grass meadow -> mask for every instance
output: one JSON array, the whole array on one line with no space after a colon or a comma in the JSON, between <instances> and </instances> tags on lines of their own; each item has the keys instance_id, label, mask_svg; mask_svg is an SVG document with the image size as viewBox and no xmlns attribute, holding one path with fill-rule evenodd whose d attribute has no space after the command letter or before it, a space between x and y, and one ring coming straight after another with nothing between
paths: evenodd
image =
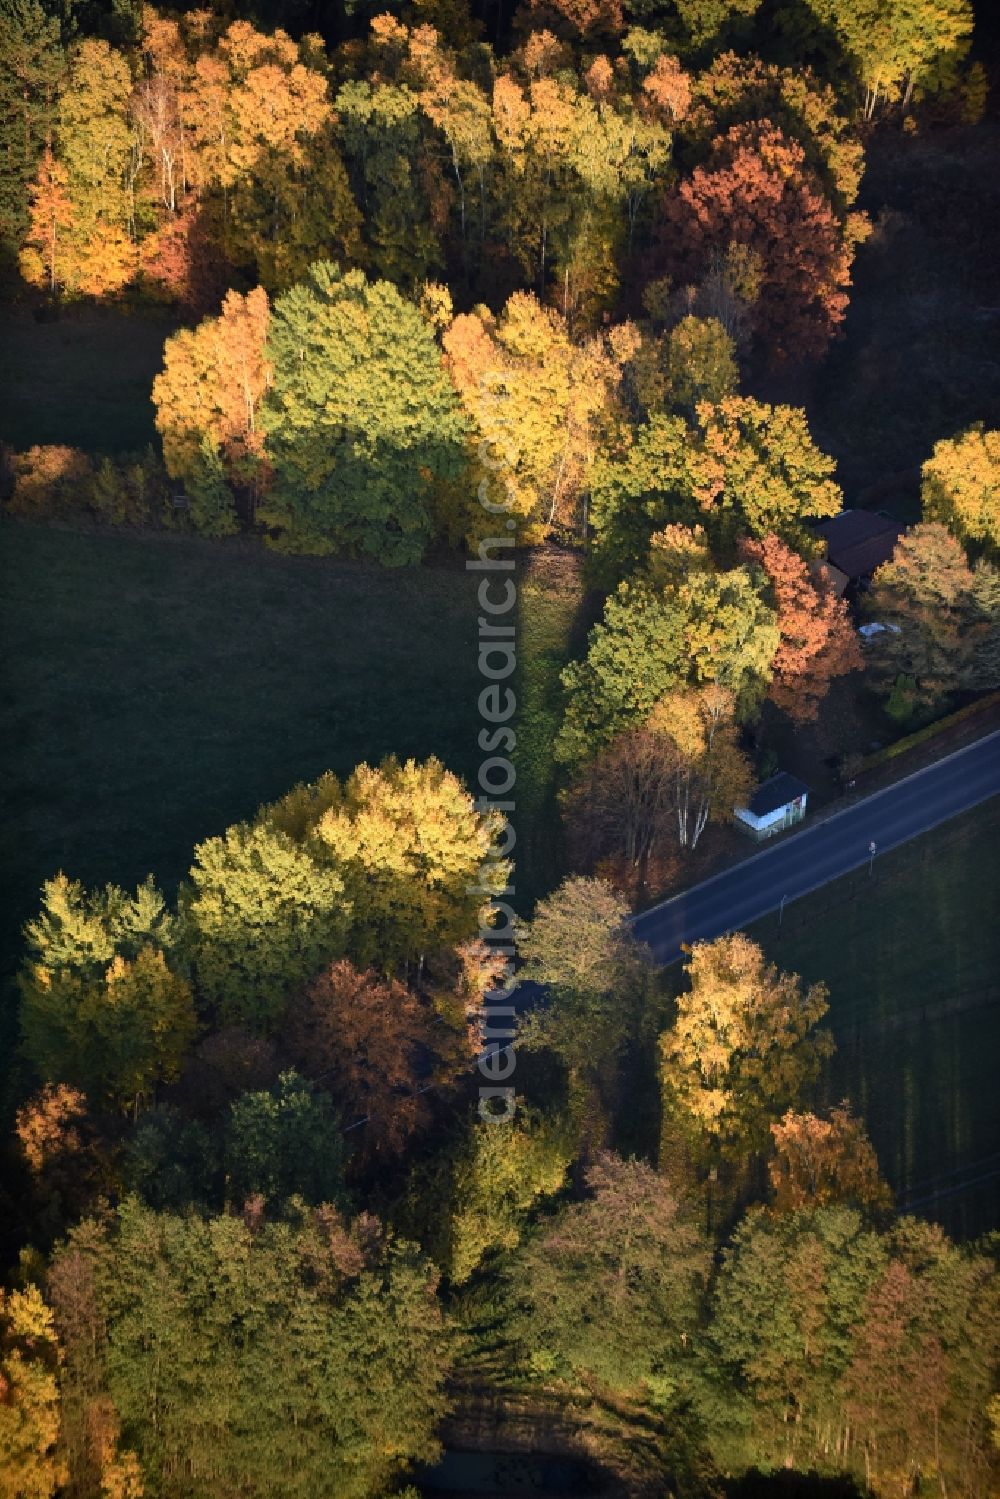
<instances>
[{"instance_id":1,"label":"grass meadow","mask_svg":"<svg viewBox=\"0 0 1000 1499\"><path fill-rule=\"evenodd\" d=\"M69 309L56 321L39 323L27 309L7 307L0 312L0 337L5 355L0 364L0 441L18 450L41 444L63 444L101 453L137 452L156 439L153 407L150 396L153 379L162 367L164 341L177 325L175 319L154 310L126 314L116 308L84 307Z\"/></svg>"},{"instance_id":2,"label":"grass meadow","mask_svg":"<svg viewBox=\"0 0 1000 1499\"><path fill-rule=\"evenodd\" d=\"M773 962L830 988L828 1021L838 1044L824 1083L825 1101L833 1104L846 1097L865 1119L883 1169L901 1204L939 1221L955 1236L972 1237L996 1224L1000 1215L1000 1111L997 1106L997 1062L1000 1046L1000 801L996 799L877 859L871 879L865 867L786 907L781 926L774 915L750 928Z\"/></svg>"},{"instance_id":3,"label":"grass meadow","mask_svg":"<svg viewBox=\"0 0 1000 1499\"><path fill-rule=\"evenodd\" d=\"M322 559L281 557L249 543L221 544L177 536L49 529L8 522L0 528L0 590L6 659L3 675L4 757L0 793L5 836L0 878L0 934L7 973L19 958L21 926L34 909L40 881L61 869L89 884L111 881L130 886L151 872L169 889L185 873L194 843L253 813L259 804L330 768L343 775L364 759L434 755L473 784L478 765L477 575L455 566L392 571ZM518 696L519 898L528 899L554 875L553 692L566 653L580 594L572 582L528 582L520 598Z\"/></svg>"}]
</instances>

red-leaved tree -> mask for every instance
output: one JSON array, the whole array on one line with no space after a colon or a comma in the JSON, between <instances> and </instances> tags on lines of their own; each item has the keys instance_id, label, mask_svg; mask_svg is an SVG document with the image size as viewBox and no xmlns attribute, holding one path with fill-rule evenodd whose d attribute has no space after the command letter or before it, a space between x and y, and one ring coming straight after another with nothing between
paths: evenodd
<instances>
[{"instance_id":1,"label":"red-leaved tree","mask_svg":"<svg viewBox=\"0 0 1000 1499\"><path fill-rule=\"evenodd\" d=\"M333 964L291 1003L288 1019L287 1040L292 1055L309 1078L331 1093L347 1127L364 1118L368 1122L356 1133L357 1152L365 1162L400 1156L411 1136L428 1122L430 1110L426 1092L420 1091L433 1074L432 1015L419 997L395 980L382 978L372 971L360 972L346 959Z\"/></svg>"},{"instance_id":2,"label":"red-leaved tree","mask_svg":"<svg viewBox=\"0 0 1000 1499\"><path fill-rule=\"evenodd\" d=\"M700 283L715 258L737 245L753 253L758 270L751 311L752 331L775 359L795 359L821 356L845 316L854 248L866 222L857 215L837 216L801 146L766 119L734 126L717 140L708 159L679 184L664 203L661 233L666 271L687 284Z\"/></svg>"},{"instance_id":3,"label":"red-leaved tree","mask_svg":"<svg viewBox=\"0 0 1000 1499\"><path fill-rule=\"evenodd\" d=\"M770 579L778 612L780 640L773 662L773 676L769 694L772 701L796 723L814 721L833 678L861 668L863 661L846 605L822 576L814 578L803 559L775 535L770 533L763 538L743 541L741 551L744 558L761 566Z\"/></svg>"},{"instance_id":4,"label":"red-leaved tree","mask_svg":"<svg viewBox=\"0 0 1000 1499\"><path fill-rule=\"evenodd\" d=\"M198 204L192 200L167 219L160 228L146 238L140 247L140 265L147 287L165 300L176 301L188 311L203 314L217 307L226 290L227 276L226 267L218 247L211 239Z\"/></svg>"}]
</instances>

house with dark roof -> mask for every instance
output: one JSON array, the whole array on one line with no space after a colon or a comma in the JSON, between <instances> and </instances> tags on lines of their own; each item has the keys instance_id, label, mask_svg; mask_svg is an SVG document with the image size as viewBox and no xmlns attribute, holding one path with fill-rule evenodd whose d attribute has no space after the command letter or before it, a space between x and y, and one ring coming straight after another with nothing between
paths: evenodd
<instances>
[{"instance_id":1,"label":"house with dark roof","mask_svg":"<svg viewBox=\"0 0 1000 1499\"><path fill-rule=\"evenodd\" d=\"M738 826L757 841L762 841L802 820L805 815L809 790L808 786L789 773L781 772L758 785L747 806L734 808L734 816Z\"/></svg>"},{"instance_id":2,"label":"house with dark roof","mask_svg":"<svg viewBox=\"0 0 1000 1499\"><path fill-rule=\"evenodd\" d=\"M828 565L844 576L851 585L865 584L878 567L891 558L904 526L885 515L869 511L848 509L829 519L817 523L814 530L826 543Z\"/></svg>"},{"instance_id":3,"label":"house with dark roof","mask_svg":"<svg viewBox=\"0 0 1000 1499\"><path fill-rule=\"evenodd\" d=\"M844 597L850 585L850 580L847 575L826 561L815 559L808 564L810 573L821 588L830 589L838 599Z\"/></svg>"}]
</instances>

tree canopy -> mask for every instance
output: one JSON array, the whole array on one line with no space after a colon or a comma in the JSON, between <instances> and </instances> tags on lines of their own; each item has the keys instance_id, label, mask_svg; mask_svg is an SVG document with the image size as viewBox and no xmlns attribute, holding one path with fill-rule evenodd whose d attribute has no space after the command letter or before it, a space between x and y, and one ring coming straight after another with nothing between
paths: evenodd
<instances>
[{"instance_id":1,"label":"tree canopy","mask_svg":"<svg viewBox=\"0 0 1000 1499\"><path fill-rule=\"evenodd\" d=\"M104 1224L83 1223L55 1256L50 1278L56 1325L65 1342L64 1407L66 1424L85 1427L101 1397L110 1402L158 1493L183 1493L193 1471L219 1495L287 1493L369 1499L413 1460L431 1460L439 1450L434 1430L446 1407L443 1384L451 1354L431 1268L415 1247L383 1233L376 1220L363 1217L347 1224L333 1208L297 1209L286 1222L156 1214L130 1198Z\"/></svg>"},{"instance_id":2,"label":"tree canopy","mask_svg":"<svg viewBox=\"0 0 1000 1499\"><path fill-rule=\"evenodd\" d=\"M219 318L204 319L194 330L182 330L166 341L163 371L154 382L152 393L167 471L172 478L182 480L195 505L198 528L208 535L227 535L237 528L232 496L218 479L259 489L267 472L259 407L272 381L273 369L264 352L270 315L267 294L259 287L244 297L235 291L227 293Z\"/></svg>"},{"instance_id":3,"label":"tree canopy","mask_svg":"<svg viewBox=\"0 0 1000 1499\"><path fill-rule=\"evenodd\" d=\"M692 945L664 969L635 937L634 913L664 898L686 922L739 852L728 823L778 768L809 780L818 804L899 747L956 705L971 725L1000 683L1000 438L988 358L974 357L992 316L988 25L972 45L972 0L420 0L392 7L284 0L165 11L136 0L0 0L0 289L15 350L0 451L0 493L33 615L13 742L30 774L4 788L17 845L10 913L47 847L74 864L43 883L0 1030L6 1143L0 1142L0 1499L416 1499L444 1445L528 1446L524 1484L549 1482L541 1447L567 1460L564 1489L704 1499L773 1490L980 1499L1000 1493L1000 1239L954 1242L932 1221L987 1222L992 1158L969 1166L990 1100L949 1094L972 1074L956 1040L933 1073L909 1058L966 1022L985 1037L978 904L931 912L942 955L932 1001L915 994L899 935L925 915L889 865L862 868L800 919L796 911ZM910 525L875 575L823 562L825 519L861 529L876 513ZM868 924L867 991L824 960L855 891ZM74 593L97 557L108 562L91 632ZM924 1027L872 1052L861 1013ZM150 837L165 884L80 883L127 878ZM208 807L184 878L172 834ZM479 763L476 787L432 754L435 726L463 768ZM941 269L957 271L954 297L931 296ZM947 1115L952 1161L931 1127ZM148 341L163 357L148 390Z\"/></svg>"},{"instance_id":4,"label":"tree canopy","mask_svg":"<svg viewBox=\"0 0 1000 1499\"><path fill-rule=\"evenodd\" d=\"M991 687L1000 681L1000 659L997 654L997 631L1000 607L1000 581L995 570L982 562L970 569L963 547L939 521L928 521L911 528L899 541L891 560L877 570L866 606L873 620L887 627L876 635L868 650L871 672L885 693L894 690L908 700L910 713L942 705L961 686Z\"/></svg>"},{"instance_id":5,"label":"tree canopy","mask_svg":"<svg viewBox=\"0 0 1000 1499\"><path fill-rule=\"evenodd\" d=\"M456 477L463 467L465 424L431 332L417 310L387 281L369 282L360 271L340 272L335 266L321 262L311 268L309 280L278 297L273 308L266 351L274 371L263 422L273 477L266 504L258 512L284 549L319 551L341 549L396 564L418 561L433 535L430 500L432 482Z\"/></svg>"},{"instance_id":6,"label":"tree canopy","mask_svg":"<svg viewBox=\"0 0 1000 1499\"><path fill-rule=\"evenodd\" d=\"M952 439L943 439L936 444L931 458L923 465L921 497L924 519L943 523L960 539L980 546L995 558L1000 556L1000 432L985 430L980 424Z\"/></svg>"},{"instance_id":7,"label":"tree canopy","mask_svg":"<svg viewBox=\"0 0 1000 1499\"><path fill-rule=\"evenodd\" d=\"M764 601L755 576L743 566L722 572L699 560L678 578L669 559L679 553L686 560L691 554L683 527L663 532L664 545L654 550L648 575L622 583L608 600L602 621L591 630L586 658L567 667L561 675L567 696L566 714L556 745L558 755L568 764L579 766L625 729L642 726L661 702L679 689L713 684L731 694L738 711L760 702L769 681L780 636L775 611ZM656 575L668 571L662 587Z\"/></svg>"},{"instance_id":8,"label":"tree canopy","mask_svg":"<svg viewBox=\"0 0 1000 1499\"><path fill-rule=\"evenodd\" d=\"M709 1276L709 1245L673 1192L668 1181L642 1161L626 1161L606 1152L586 1170L586 1199L567 1206L525 1244L510 1273L522 1309L517 1326L538 1369L574 1381L593 1381L617 1390L633 1389L643 1381L677 1384L690 1367L703 1290Z\"/></svg>"},{"instance_id":9,"label":"tree canopy","mask_svg":"<svg viewBox=\"0 0 1000 1499\"><path fill-rule=\"evenodd\" d=\"M740 934L695 944L686 967L690 988L679 997L676 1019L660 1040L665 1115L682 1129L691 1128L722 1158L765 1149L770 1127L817 1077L821 1062L833 1050L829 1033L815 1029L827 1011L827 994L821 983L805 987L797 975L780 973L751 938Z\"/></svg>"},{"instance_id":10,"label":"tree canopy","mask_svg":"<svg viewBox=\"0 0 1000 1499\"><path fill-rule=\"evenodd\" d=\"M803 723L815 719L832 679L861 668L863 660L846 602L837 598L822 569L810 571L803 559L771 533L759 540L747 540L741 546L741 555L762 567L771 583L778 612L779 643L773 659L773 679L768 695L794 722Z\"/></svg>"},{"instance_id":11,"label":"tree canopy","mask_svg":"<svg viewBox=\"0 0 1000 1499\"><path fill-rule=\"evenodd\" d=\"M261 1031L276 1025L292 992L344 951L352 911L343 876L330 859L261 822L252 825L240 824L199 845L181 901L185 943L203 1004L222 1022L242 1021Z\"/></svg>"},{"instance_id":12,"label":"tree canopy","mask_svg":"<svg viewBox=\"0 0 1000 1499\"><path fill-rule=\"evenodd\" d=\"M354 916L348 946L351 957L360 965L376 964L387 974L478 934L479 914L491 892L503 890L509 868L505 860L491 857L502 826L501 813L479 810L459 779L434 758L420 765L411 759L401 764L391 756L380 767L360 766L345 783L341 801L324 812L317 826L317 840L342 872Z\"/></svg>"},{"instance_id":13,"label":"tree canopy","mask_svg":"<svg viewBox=\"0 0 1000 1499\"><path fill-rule=\"evenodd\" d=\"M5 1499L50 1499L64 1484L68 1474L58 1446L60 1420L57 1375L60 1353L52 1312L35 1285L23 1290L0 1292L0 1442L0 1494Z\"/></svg>"},{"instance_id":14,"label":"tree canopy","mask_svg":"<svg viewBox=\"0 0 1000 1499\"><path fill-rule=\"evenodd\" d=\"M682 181L664 203L662 233L665 266L670 274L692 282L700 278L713 251L724 253L735 244L756 256L757 272L749 301L754 334L778 360L820 355L839 328L846 311L854 246L864 233L864 221L855 214L841 221L808 163L803 147L767 118L735 125L714 141L709 158Z\"/></svg>"},{"instance_id":15,"label":"tree canopy","mask_svg":"<svg viewBox=\"0 0 1000 1499\"><path fill-rule=\"evenodd\" d=\"M300 1064L335 1101L348 1128L363 1119L366 1127L358 1133L355 1149L367 1162L382 1163L401 1154L412 1135L428 1125L430 1105L422 1084L435 1074L427 1063L445 1049L446 1036L435 1032L436 1016L423 1001L395 979L385 979L373 971L359 972L343 958L323 972L291 1002L286 1040Z\"/></svg>"},{"instance_id":16,"label":"tree canopy","mask_svg":"<svg viewBox=\"0 0 1000 1499\"><path fill-rule=\"evenodd\" d=\"M832 477L835 462L814 445L803 411L785 406L772 407L747 397L725 396L718 405L699 401L693 425L679 414L657 414L623 438L619 452L609 451L597 465L594 473L591 515L597 555L619 573L642 563L652 535L668 525L701 525L720 556L731 556L740 537L764 538L771 535L807 554L816 546L804 522L838 513L842 496Z\"/></svg>"},{"instance_id":17,"label":"tree canopy","mask_svg":"<svg viewBox=\"0 0 1000 1499\"><path fill-rule=\"evenodd\" d=\"M177 969L174 951L176 923L151 879L131 896L116 886L92 893L61 875L44 885L42 913L28 925L29 954L20 974L22 1036L25 1050L40 1076L47 1082L72 1084L105 1105L136 1108L153 1095L158 1084L175 1080L194 1035L196 1022L191 986Z\"/></svg>"}]
</instances>

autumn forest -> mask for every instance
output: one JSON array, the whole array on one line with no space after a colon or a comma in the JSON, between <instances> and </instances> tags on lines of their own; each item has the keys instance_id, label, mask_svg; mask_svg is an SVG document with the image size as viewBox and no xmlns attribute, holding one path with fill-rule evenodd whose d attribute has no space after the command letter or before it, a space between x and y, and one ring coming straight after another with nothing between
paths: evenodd
<instances>
[{"instance_id":1,"label":"autumn forest","mask_svg":"<svg viewBox=\"0 0 1000 1499\"><path fill-rule=\"evenodd\" d=\"M987 0L227 0L199 10L118 0L0 0L0 534L5 652L0 941L0 1499L419 1499L436 1495L618 1499L988 1499L1000 1491L1000 1115L997 1110L1000 830L995 774L974 759L1000 727L1000 30ZM875 805L901 807L899 833L842 834ZM743 880L743 904L702 917L720 880ZM773 852L828 850L772 879ZM936 788L952 764L964 801Z\"/></svg>"}]
</instances>

